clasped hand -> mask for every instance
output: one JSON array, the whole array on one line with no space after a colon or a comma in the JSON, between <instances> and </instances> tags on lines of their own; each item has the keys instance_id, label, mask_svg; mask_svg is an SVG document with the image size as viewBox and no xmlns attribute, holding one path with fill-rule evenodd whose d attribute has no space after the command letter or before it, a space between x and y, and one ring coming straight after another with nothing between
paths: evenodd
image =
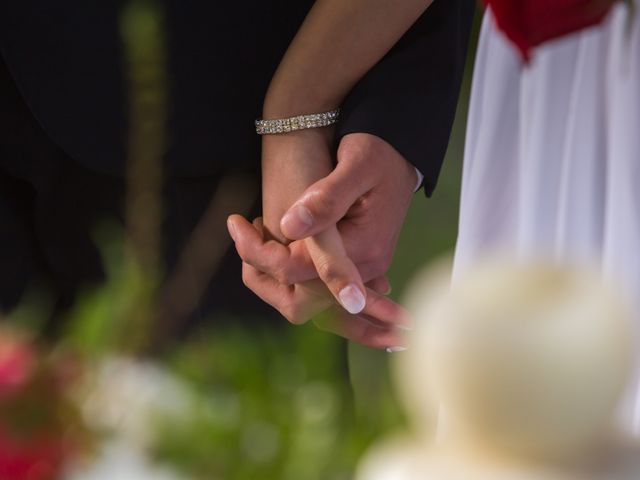
<instances>
[{"instance_id":1,"label":"clasped hand","mask_svg":"<svg viewBox=\"0 0 640 480\"><path fill-rule=\"evenodd\" d=\"M331 150L332 132L328 129L314 129L263 138L263 217L251 223L239 215L228 217L228 228L243 263L243 280L245 285L294 324L306 322L316 314L329 308L335 311L321 327L351 340L371 347L396 349L404 344L402 330L410 328L405 310L386 296L391 290L386 276L416 182L416 171L398 152L380 138L364 133L351 134L344 137L339 145L335 164Z\"/></svg>"}]
</instances>

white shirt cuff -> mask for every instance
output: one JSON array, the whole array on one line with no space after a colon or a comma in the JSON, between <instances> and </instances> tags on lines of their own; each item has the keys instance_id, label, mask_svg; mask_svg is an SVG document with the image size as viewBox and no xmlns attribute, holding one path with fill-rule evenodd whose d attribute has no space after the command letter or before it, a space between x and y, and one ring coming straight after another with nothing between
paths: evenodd
<instances>
[{"instance_id":1,"label":"white shirt cuff","mask_svg":"<svg viewBox=\"0 0 640 480\"><path fill-rule=\"evenodd\" d=\"M414 189L414 193L418 191L421 187L423 183L424 179L424 175L416 168L414 167L415 170L417 175L417 181L416 185Z\"/></svg>"}]
</instances>

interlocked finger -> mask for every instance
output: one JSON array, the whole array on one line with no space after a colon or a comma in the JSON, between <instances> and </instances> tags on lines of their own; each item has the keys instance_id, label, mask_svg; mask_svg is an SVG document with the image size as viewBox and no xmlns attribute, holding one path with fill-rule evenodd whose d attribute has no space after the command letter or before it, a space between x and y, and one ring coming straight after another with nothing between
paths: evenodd
<instances>
[{"instance_id":1,"label":"interlocked finger","mask_svg":"<svg viewBox=\"0 0 640 480\"><path fill-rule=\"evenodd\" d=\"M316 324L320 329L336 334L349 340L372 348L381 349L385 349L402 347L404 343L402 332L391 326L381 326L371 322L363 316L359 315L351 315L343 310L333 309L331 314L317 321Z\"/></svg>"},{"instance_id":2,"label":"interlocked finger","mask_svg":"<svg viewBox=\"0 0 640 480\"><path fill-rule=\"evenodd\" d=\"M305 284L298 284L291 286L283 285L268 275L261 272L247 263L243 263L243 280L246 286L250 289L264 301L276 309L293 324L300 324L304 323L317 314L325 310L333 304L332 299L320 281L312 281Z\"/></svg>"}]
</instances>

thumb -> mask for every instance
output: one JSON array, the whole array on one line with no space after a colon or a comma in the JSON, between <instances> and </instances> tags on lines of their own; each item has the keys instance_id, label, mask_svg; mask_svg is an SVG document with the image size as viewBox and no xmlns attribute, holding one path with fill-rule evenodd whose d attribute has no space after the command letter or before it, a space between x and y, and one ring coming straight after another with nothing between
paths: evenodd
<instances>
[{"instance_id":1,"label":"thumb","mask_svg":"<svg viewBox=\"0 0 640 480\"><path fill-rule=\"evenodd\" d=\"M282 234L290 240L299 240L319 233L338 223L357 200L374 187L374 178L369 169L362 167L365 163L349 162L341 162L329 175L310 186L285 214L281 220L280 227Z\"/></svg>"}]
</instances>

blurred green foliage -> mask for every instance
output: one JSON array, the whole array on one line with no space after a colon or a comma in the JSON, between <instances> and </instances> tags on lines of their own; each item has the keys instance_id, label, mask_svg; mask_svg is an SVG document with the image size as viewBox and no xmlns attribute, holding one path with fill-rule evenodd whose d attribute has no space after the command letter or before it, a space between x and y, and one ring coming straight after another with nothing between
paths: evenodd
<instances>
[{"instance_id":1,"label":"blurred green foliage","mask_svg":"<svg viewBox=\"0 0 640 480\"><path fill-rule=\"evenodd\" d=\"M183 419L159 419L160 439L155 450L157 458L179 466L193 478L236 480L254 478L277 479L349 479L354 460L370 440L360 432L353 411L351 388L345 370L345 349L342 341L309 325L301 328L259 329L248 332L237 328L200 336L171 355L168 361L170 368L182 378L188 380L197 392L195 405Z\"/></svg>"}]
</instances>

